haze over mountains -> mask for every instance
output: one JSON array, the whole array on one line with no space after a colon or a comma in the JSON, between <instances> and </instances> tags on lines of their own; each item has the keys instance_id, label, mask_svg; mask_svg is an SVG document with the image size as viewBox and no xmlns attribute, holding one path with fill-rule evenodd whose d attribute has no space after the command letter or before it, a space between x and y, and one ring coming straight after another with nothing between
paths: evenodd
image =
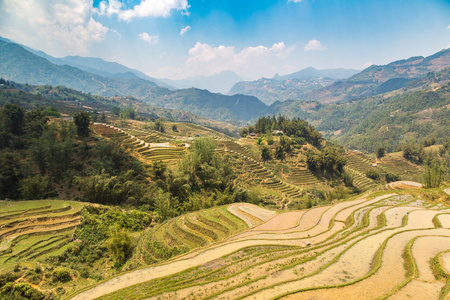
<instances>
[{"instance_id":1,"label":"haze over mountains","mask_svg":"<svg viewBox=\"0 0 450 300\"><path fill-rule=\"evenodd\" d=\"M229 122L246 122L258 116L289 111L299 111L294 106L300 106L296 101L331 103L339 101L347 101L360 97L367 97L404 88L413 80L424 76L428 73L444 70L450 66L450 50L443 50L428 57L417 57L396 61L384 66L372 66L360 72L350 69L333 69L319 70L312 68L307 68L291 74L281 76L277 74L272 79L264 78L254 81L236 81L241 79L234 72L227 71L208 77L199 77L183 80L166 80L152 78L139 71L112 62L108 62L98 58L89 58L77 56L69 56L61 58L55 58L40 51L33 50L0 38L0 76L13 81L38 85L61 85L82 91L107 97L118 96L131 96L153 105L187 111L206 117ZM217 94L212 91L226 93L227 87L234 84L228 95ZM294 100L282 103L276 101ZM206 90L201 90L193 86L201 87Z\"/></svg>"}]
</instances>

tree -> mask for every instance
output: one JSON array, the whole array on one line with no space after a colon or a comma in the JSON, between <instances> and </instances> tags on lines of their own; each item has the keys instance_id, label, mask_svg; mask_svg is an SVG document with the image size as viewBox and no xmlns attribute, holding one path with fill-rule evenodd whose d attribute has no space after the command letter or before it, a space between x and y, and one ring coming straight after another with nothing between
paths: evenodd
<instances>
[{"instance_id":1,"label":"tree","mask_svg":"<svg viewBox=\"0 0 450 300\"><path fill-rule=\"evenodd\" d=\"M401 178L397 175L392 173L386 173L385 178L386 182L388 183L396 181L399 181L400 179Z\"/></svg>"},{"instance_id":2,"label":"tree","mask_svg":"<svg viewBox=\"0 0 450 300\"><path fill-rule=\"evenodd\" d=\"M36 176L25 178L21 183L21 190L23 199L32 200L44 199L58 195L52 189L49 180L46 178L42 178L38 175L34 175Z\"/></svg>"},{"instance_id":3,"label":"tree","mask_svg":"<svg viewBox=\"0 0 450 300\"><path fill-rule=\"evenodd\" d=\"M89 113L84 111L75 114L73 118L76 126L77 131L77 135L80 137L88 137L90 133L89 125L91 121L91 117Z\"/></svg>"},{"instance_id":4,"label":"tree","mask_svg":"<svg viewBox=\"0 0 450 300\"><path fill-rule=\"evenodd\" d=\"M261 156L264 162L265 161L272 159L272 155L270 150L267 146L263 146L261 152Z\"/></svg>"},{"instance_id":5,"label":"tree","mask_svg":"<svg viewBox=\"0 0 450 300\"><path fill-rule=\"evenodd\" d=\"M11 198L15 199L19 197L20 193L19 189L20 185L20 180L22 177L21 166L18 158L15 154L11 153L0 153L0 199Z\"/></svg>"},{"instance_id":6,"label":"tree","mask_svg":"<svg viewBox=\"0 0 450 300\"><path fill-rule=\"evenodd\" d=\"M107 118L105 113L102 113L99 120L101 123L106 123L107 122Z\"/></svg>"},{"instance_id":7,"label":"tree","mask_svg":"<svg viewBox=\"0 0 450 300\"><path fill-rule=\"evenodd\" d=\"M376 150L376 155L378 159L379 159L385 156L386 152L386 148L384 147L378 147Z\"/></svg>"},{"instance_id":8,"label":"tree","mask_svg":"<svg viewBox=\"0 0 450 300\"><path fill-rule=\"evenodd\" d=\"M163 133L165 132L164 128L164 124L162 119L159 119L155 120L155 128L156 130L161 132Z\"/></svg>"},{"instance_id":9,"label":"tree","mask_svg":"<svg viewBox=\"0 0 450 300\"><path fill-rule=\"evenodd\" d=\"M113 107L112 109L112 113L117 116L119 116L121 109L118 107Z\"/></svg>"},{"instance_id":10,"label":"tree","mask_svg":"<svg viewBox=\"0 0 450 300\"><path fill-rule=\"evenodd\" d=\"M120 114L120 117L126 119L130 119L134 120L136 116L137 115L135 110L132 108L125 108L127 109L123 109Z\"/></svg>"},{"instance_id":11,"label":"tree","mask_svg":"<svg viewBox=\"0 0 450 300\"><path fill-rule=\"evenodd\" d=\"M433 167L427 166L426 168L423 175L423 179L425 188L438 188L441 184L443 177L443 170L442 166L437 165L431 166Z\"/></svg>"},{"instance_id":12,"label":"tree","mask_svg":"<svg viewBox=\"0 0 450 300\"><path fill-rule=\"evenodd\" d=\"M285 158L285 153L282 146L281 145L277 145L276 148L275 152L275 156L277 159L284 160Z\"/></svg>"},{"instance_id":13,"label":"tree","mask_svg":"<svg viewBox=\"0 0 450 300\"><path fill-rule=\"evenodd\" d=\"M8 132L14 135L23 135L23 129L25 117L25 110L17 104L11 104L7 103L0 111L0 124L1 130Z\"/></svg>"},{"instance_id":14,"label":"tree","mask_svg":"<svg viewBox=\"0 0 450 300\"><path fill-rule=\"evenodd\" d=\"M178 132L177 126L175 123L172 127L172 131L174 132Z\"/></svg>"},{"instance_id":15,"label":"tree","mask_svg":"<svg viewBox=\"0 0 450 300\"><path fill-rule=\"evenodd\" d=\"M128 233L124 229L120 228L116 225L111 227L109 231L110 232L110 236L106 243L107 246L114 255L116 259L116 267L119 267L125 263L128 258L131 254L132 246L132 239Z\"/></svg>"}]
</instances>

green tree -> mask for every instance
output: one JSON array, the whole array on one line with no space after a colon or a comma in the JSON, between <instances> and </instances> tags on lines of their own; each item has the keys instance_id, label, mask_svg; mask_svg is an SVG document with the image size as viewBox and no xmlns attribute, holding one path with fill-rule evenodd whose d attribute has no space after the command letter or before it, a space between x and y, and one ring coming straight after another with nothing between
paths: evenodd
<instances>
[{"instance_id":1,"label":"green tree","mask_svg":"<svg viewBox=\"0 0 450 300\"><path fill-rule=\"evenodd\" d=\"M162 119L158 119L156 120L155 121L155 130L159 131L163 133L165 132L164 125L164 123Z\"/></svg>"},{"instance_id":2,"label":"green tree","mask_svg":"<svg viewBox=\"0 0 450 300\"><path fill-rule=\"evenodd\" d=\"M109 249L114 255L116 259L116 267L119 267L124 264L131 254L132 248L132 239L130 235L123 229L115 225L109 229L110 235L109 233L109 238L106 242L106 244Z\"/></svg>"},{"instance_id":3,"label":"green tree","mask_svg":"<svg viewBox=\"0 0 450 300\"><path fill-rule=\"evenodd\" d=\"M134 120L135 119L137 114L135 110L132 108L125 108L127 109L123 109L120 114L120 117L124 119L130 119Z\"/></svg>"},{"instance_id":4,"label":"green tree","mask_svg":"<svg viewBox=\"0 0 450 300\"><path fill-rule=\"evenodd\" d=\"M112 109L112 113L117 116L121 115L120 114L121 109L118 107L114 106Z\"/></svg>"},{"instance_id":5,"label":"green tree","mask_svg":"<svg viewBox=\"0 0 450 300\"><path fill-rule=\"evenodd\" d=\"M399 181L400 179L401 178L397 175L392 173L386 173L385 178L386 182L388 183L396 181Z\"/></svg>"},{"instance_id":6,"label":"green tree","mask_svg":"<svg viewBox=\"0 0 450 300\"><path fill-rule=\"evenodd\" d=\"M437 188L441 185L443 178L443 167L438 165L433 165L435 166L427 166L423 174L423 180L425 188Z\"/></svg>"},{"instance_id":7,"label":"green tree","mask_svg":"<svg viewBox=\"0 0 450 300\"><path fill-rule=\"evenodd\" d=\"M175 123L172 127L172 131L174 132L178 132L177 126Z\"/></svg>"},{"instance_id":8,"label":"green tree","mask_svg":"<svg viewBox=\"0 0 450 300\"><path fill-rule=\"evenodd\" d=\"M281 160L281 161L285 159L285 153L282 146L281 145L277 145L276 148L275 153L275 157L280 160Z\"/></svg>"},{"instance_id":9,"label":"green tree","mask_svg":"<svg viewBox=\"0 0 450 300\"><path fill-rule=\"evenodd\" d=\"M380 159L381 158L385 156L386 152L386 148L384 147L378 147L376 150L376 157Z\"/></svg>"},{"instance_id":10,"label":"green tree","mask_svg":"<svg viewBox=\"0 0 450 300\"><path fill-rule=\"evenodd\" d=\"M100 116L99 122L103 123L107 123L107 118L105 113L102 113Z\"/></svg>"},{"instance_id":11,"label":"green tree","mask_svg":"<svg viewBox=\"0 0 450 300\"><path fill-rule=\"evenodd\" d=\"M262 157L263 161L266 161L272 159L272 154L270 150L267 146L263 146L261 150L261 159Z\"/></svg>"},{"instance_id":12,"label":"green tree","mask_svg":"<svg viewBox=\"0 0 450 300\"><path fill-rule=\"evenodd\" d=\"M0 125L2 130L10 133L14 135L23 135L23 130L25 118L25 111L22 107L17 104L12 104L6 103L0 111Z\"/></svg>"},{"instance_id":13,"label":"green tree","mask_svg":"<svg viewBox=\"0 0 450 300\"><path fill-rule=\"evenodd\" d=\"M58 195L52 188L48 178L42 178L38 175L34 175L36 176L28 177L21 181L21 190L23 199L32 200L44 199Z\"/></svg>"},{"instance_id":14,"label":"green tree","mask_svg":"<svg viewBox=\"0 0 450 300\"><path fill-rule=\"evenodd\" d=\"M77 131L77 135L80 137L88 137L90 133L89 125L91 121L91 117L89 113L84 111L75 114L73 118Z\"/></svg>"},{"instance_id":15,"label":"green tree","mask_svg":"<svg viewBox=\"0 0 450 300\"><path fill-rule=\"evenodd\" d=\"M21 169L21 165L18 158L15 154L7 152L0 152L0 199L10 198L15 199L19 198L20 194L20 181L23 177Z\"/></svg>"}]
</instances>

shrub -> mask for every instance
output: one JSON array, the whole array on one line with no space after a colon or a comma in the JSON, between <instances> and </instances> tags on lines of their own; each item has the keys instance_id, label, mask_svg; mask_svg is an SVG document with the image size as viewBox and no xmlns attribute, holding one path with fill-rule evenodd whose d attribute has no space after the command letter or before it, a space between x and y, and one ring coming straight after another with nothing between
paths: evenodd
<instances>
[{"instance_id":1,"label":"shrub","mask_svg":"<svg viewBox=\"0 0 450 300\"><path fill-rule=\"evenodd\" d=\"M380 174L373 170L368 170L366 173L366 177L367 177L374 180L378 180L380 178Z\"/></svg>"},{"instance_id":2,"label":"shrub","mask_svg":"<svg viewBox=\"0 0 450 300\"><path fill-rule=\"evenodd\" d=\"M125 263L125 262L131 254L132 246L132 240L129 234L125 230L120 228L117 226L113 226L110 230L110 238L107 240L106 244L109 249L114 255L116 259L116 267L118 267Z\"/></svg>"},{"instance_id":3,"label":"shrub","mask_svg":"<svg viewBox=\"0 0 450 300\"><path fill-rule=\"evenodd\" d=\"M353 184L354 179L352 175L350 173L346 172L345 171L343 177L343 181L345 185L345 186L350 187L354 187L354 182Z\"/></svg>"},{"instance_id":4,"label":"shrub","mask_svg":"<svg viewBox=\"0 0 450 300\"><path fill-rule=\"evenodd\" d=\"M401 178L397 175L392 173L386 173L385 178L386 182L388 183L396 181L399 181L400 179Z\"/></svg>"},{"instance_id":5,"label":"shrub","mask_svg":"<svg viewBox=\"0 0 450 300\"><path fill-rule=\"evenodd\" d=\"M21 181L21 186L22 198L28 200L45 199L57 195L57 193L52 190L49 180L46 178L42 178L38 175L27 178Z\"/></svg>"},{"instance_id":6,"label":"shrub","mask_svg":"<svg viewBox=\"0 0 450 300\"><path fill-rule=\"evenodd\" d=\"M67 282L71 280L72 279L71 274L69 270L63 267L59 267L59 268L54 269L52 273L54 283L55 282Z\"/></svg>"}]
</instances>

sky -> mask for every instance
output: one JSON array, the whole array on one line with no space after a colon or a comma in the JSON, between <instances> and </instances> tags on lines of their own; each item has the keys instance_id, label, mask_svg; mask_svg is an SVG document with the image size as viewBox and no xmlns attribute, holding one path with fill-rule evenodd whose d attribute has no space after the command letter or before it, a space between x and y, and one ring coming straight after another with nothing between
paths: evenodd
<instances>
[{"instance_id":1,"label":"sky","mask_svg":"<svg viewBox=\"0 0 450 300\"><path fill-rule=\"evenodd\" d=\"M254 80L263 77L272 77L276 73L283 75L308 67L314 67L318 69L343 68L363 69L373 64L380 65L417 55L427 56L446 48L450 47L450 0L232 0L31 0L0 0L0 36L7 38L56 57L71 55L98 57L140 70L150 76L160 78L181 79L196 76L207 76L228 70L233 71L246 80Z\"/></svg>"}]
</instances>

